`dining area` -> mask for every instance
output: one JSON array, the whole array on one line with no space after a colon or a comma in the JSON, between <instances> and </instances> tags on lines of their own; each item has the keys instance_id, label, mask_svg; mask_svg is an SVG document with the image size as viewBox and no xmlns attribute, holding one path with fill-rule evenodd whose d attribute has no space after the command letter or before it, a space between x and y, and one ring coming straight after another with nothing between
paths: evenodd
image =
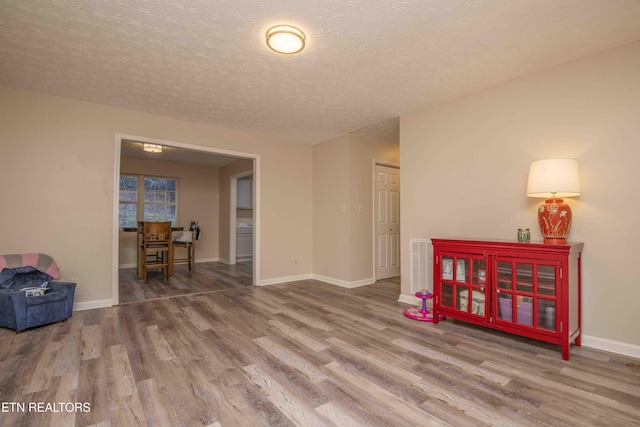
<instances>
[{"instance_id":1,"label":"dining area","mask_svg":"<svg viewBox=\"0 0 640 427\"><path fill-rule=\"evenodd\" d=\"M136 227L121 227L120 231L123 238L132 252L130 258L138 260L119 269L119 304L134 304L145 301L245 288L252 285L252 271L249 264L239 263L232 265L215 260L199 259L198 270L195 269L196 243L200 245L199 251L202 257L205 250L201 244L206 241L200 238L200 228L195 221L189 227L171 226L171 222L139 221Z\"/></svg>"},{"instance_id":2,"label":"dining area","mask_svg":"<svg viewBox=\"0 0 640 427\"><path fill-rule=\"evenodd\" d=\"M134 150L142 151L140 143L123 141L121 149L128 151L121 156L117 235L118 289L118 304L126 304L253 285L253 261L232 263L229 257L236 237L235 228L230 226L231 202L231 176L252 171L253 163L247 159L237 159L223 166L182 162L175 159L157 159L138 157L132 154ZM170 222L171 226L170 237L165 229L151 229L155 224L145 226L144 222ZM252 210L245 210L243 221L253 223ZM198 234L200 227L205 234Z\"/></svg>"}]
</instances>

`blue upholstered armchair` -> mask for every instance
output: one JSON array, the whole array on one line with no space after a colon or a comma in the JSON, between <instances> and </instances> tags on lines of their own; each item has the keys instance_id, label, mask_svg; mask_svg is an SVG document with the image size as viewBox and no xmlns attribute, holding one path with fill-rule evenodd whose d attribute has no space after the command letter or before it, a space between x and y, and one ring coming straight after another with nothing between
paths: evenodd
<instances>
[{"instance_id":1,"label":"blue upholstered armchair","mask_svg":"<svg viewBox=\"0 0 640 427\"><path fill-rule=\"evenodd\" d=\"M15 268L4 268L0 274L0 326L13 329L18 333L26 329L64 320L71 318L76 284L74 283L54 282L51 276L30 266L24 266ZM44 295L30 296L22 289L30 287L38 287L47 281L49 289Z\"/></svg>"}]
</instances>

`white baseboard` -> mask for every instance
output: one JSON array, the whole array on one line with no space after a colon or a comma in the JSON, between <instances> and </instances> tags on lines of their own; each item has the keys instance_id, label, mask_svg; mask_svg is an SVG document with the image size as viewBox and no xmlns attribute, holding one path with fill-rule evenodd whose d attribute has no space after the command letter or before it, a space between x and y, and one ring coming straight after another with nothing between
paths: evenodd
<instances>
[{"instance_id":1,"label":"white baseboard","mask_svg":"<svg viewBox=\"0 0 640 427\"><path fill-rule=\"evenodd\" d=\"M253 260L253 256L252 255L248 255L246 256L240 256L236 257L236 262L242 262L251 261Z\"/></svg>"},{"instance_id":2,"label":"white baseboard","mask_svg":"<svg viewBox=\"0 0 640 427\"><path fill-rule=\"evenodd\" d=\"M305 274L301 275L291 276L260 280L258 286L264 286L285 283L312 279L312 274Z\"/></svg>"},{"instance_id":3,"label":"white baseboard","mask_svg":"<svg viewBox=\"0 0 640 427\"><path fill-rule=\"evenodd\" d=\"M102 308L111 307L114 305L112 299L104 299L106 300L101 300L82 302L76 302L73 307L73 311L81 311Z\"/></svg>"},{"instance_id":4,"label":"white baseboard","mask_svg":"<svg viewBox=\"0 0 640 427\"><path fill-rule=\"evenodd\" d=\"M214 262L218 262L221 260L218 258L204 258L202 259L197 259L196 258L195 263L201 263Z\"/></svg>"},{"instance_id":5,"label":"white baseboard","mask_svg":"<svg viewBox=\"0 0 640 427\"><path fill-rule=\"evenodd\" d=\"M227 259L219 258L218 261L219 262L229 265L231 265L229 260Z\"/></svg>"},{"instance_id":6,"label":"white baseboard","mask_svg":"<svg viewBox=\"0 0 640 427\"><path fill-rule=\"evenodd\" d=\"M130 264L120 264L118 268L121 269L133 268L137 267L137 263L132 263Z\"/></svg>"},{"instance_id":7,"label":"white baseboard","mask_svg":"<svg viewBox=\"0 0 640 427\"><path fill-rule=\"evenodd\" d=\"M581 343L583 346L627 356L636 358L640 358L640 346L632 344L586 335L582 335Z\"/></svg>"},{"instance_id":8,"label":"white baseboard","mask_svg":"<svg viewBox=\"0 0 640 427\"><path fill-rule=\"evenodd\" d=\"M313 279L345 288L354 288L369 285L375 283L374 278L365 279L357 281L349 282L325 276L312 274L302 274L304 275L291 276L260 280L259 286L269 285Z\"/></svg>"},{"instance_id":9,"label":"white baseboard","mask_svg":"<svg viewBox=\"0 0 640 427\"><path fill-rule=\"evenodd\" d=\"M399 302L412 305L421 305L422 300L414 295L401 294L398 299L398 303Z\"/></svg>"},{"instance_id":10,"label":"white baseboard","mask_svg":"<svg viewBox=\"0 0 640 427\"><path fill-rule=\"evenodd\" d=\"M346 288L354 288L369 285L375 283L375 279L371 278L355 281L349 282L342 280L320 275L312 274L312 279L320 281Z\"/></svg>"}]
</instances>

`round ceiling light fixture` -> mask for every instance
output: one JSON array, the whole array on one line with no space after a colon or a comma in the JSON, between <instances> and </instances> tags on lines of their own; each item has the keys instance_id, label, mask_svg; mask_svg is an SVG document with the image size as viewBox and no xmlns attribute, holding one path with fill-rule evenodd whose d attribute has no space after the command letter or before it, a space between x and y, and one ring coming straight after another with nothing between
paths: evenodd
<instances>
[{"instance_id":1,"label":"round ceiling light fixture","mask_svg":"<svg viewBox=\"0 0 640 427\"><path fill-rule=\"evenodd\" d=\"M267 45L273 50L279 53L288 54L293 54L301 51L305 46L306 37L302 31L292 26L286 25L280 25L270 28L266 33L266 37Z\"/></svg>"}]
</instances>

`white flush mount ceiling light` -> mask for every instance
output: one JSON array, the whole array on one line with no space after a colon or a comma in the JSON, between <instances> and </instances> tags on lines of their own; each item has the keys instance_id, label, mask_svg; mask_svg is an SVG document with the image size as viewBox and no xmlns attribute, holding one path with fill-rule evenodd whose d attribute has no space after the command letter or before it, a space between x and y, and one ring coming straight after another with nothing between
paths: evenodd
<instances>
[{"instance_id":1,"label":"white flush mount ceiling light","mask_svg":"<svg viewBox=\"0 0 640 427\"><path fill-rule=\"evenodd\" d=\"M270 28L266 33L266 37L267 45L273 50L279 53L288 54L293 54L301 51L305 46L306 37L304 33L297 28L287 25L280 25Z\"/></svg>"},{"instance_id":2,"label":"white flush mount ceiling light","mask_svg":"<svg viewBox=\"0 0 640 427\"><path fill-rule=\"evenodd\" d=\"M150 152L153 153L161 153L162 151L162 146L160 145L154 144L144 143L143 147L144 151Z\"/></svg>"}]
</instances>

